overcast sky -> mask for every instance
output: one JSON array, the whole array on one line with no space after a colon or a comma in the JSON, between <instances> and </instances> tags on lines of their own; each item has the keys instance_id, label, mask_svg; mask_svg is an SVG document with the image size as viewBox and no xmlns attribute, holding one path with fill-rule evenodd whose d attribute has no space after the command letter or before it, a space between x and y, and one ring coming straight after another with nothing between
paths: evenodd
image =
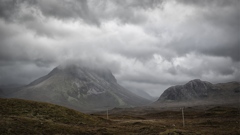
<instances>
[{"instance_id":1,"label":"overcast sky","mask_svg":"<svg viewBox=\"0 0 240 135\"><path fill-rule=\"evenodd\" d=\"M105 66L111 70L121 85L130 90L143 90L155 96L159 96L166 88L172 85L183 84L191 80L196 78L214 83L234 81L239 81L240 75L240 4L239 0L87 0L0 0L0 85L15 84L27 84L36 79L48 73L55 67L67 61L81 62L82 61L93 63Z\"/></svg>"}]
</instances>

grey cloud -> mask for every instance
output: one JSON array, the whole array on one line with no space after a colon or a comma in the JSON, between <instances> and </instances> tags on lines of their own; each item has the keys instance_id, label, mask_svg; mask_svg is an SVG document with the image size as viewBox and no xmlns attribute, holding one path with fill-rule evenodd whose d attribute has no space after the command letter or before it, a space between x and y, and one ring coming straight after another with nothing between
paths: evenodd
<instances>
[{"instance_id":1,"label":"grey cloud","mask_svg":"<svg viewBox=\"0 0 240 135\"><path fill-rule=\"evenodd\" d=\"M39 10L44 16L49 17L53 17L58 19L63 20L69 19L74 21L80 19L87 24L91 24L99 26L103 20L110 20L116 18L118 18L121 22L126 23L138 23L147 20L147 16L143 15L137 11L141 9L146 10L159 7L162 3L162 1L151 0L145 1L147 0L121 1L116 0L112 1L108 1L104 0L100 1L94 1L80 0L82 1L74 0L65 0L61 1L55 0L47 1L49 0L33 0L35 1L27 0L11 0L7 1L0 1L0 16L7 20L14 19L14 16L18 16L21 12L21 8L33 8ZM108 11L109 8L113 10ZM25 16L25 20L26 18L28 16ZM25 5L25 7L21 6Z\"/></svg>"},{"instance_id":2,"label":"grey cloud","mask_svg":"<svg viewBox=\"0 0 240 135\"><path fill-rule=\"evenodd\" d=\"M232 68L228 69L222 69L220 72L220 74L225 75L232 75L234 73L234 69L230 69Z\"/></svg>"},{"instance_id":3,"label":"grey cloud","mask_svg":"<svg viewBox=\"0 0 240 135\"><path fill-rule=\"evenodd\" d=\"M121 22L126 23L133 23L135 24L147 21L148 17L149 16L144 15L139 13L139 10L143 9L144 10L150 10L155 8L159 8L162 6L163 0L136 0L130 1L126 0L120 1L115 0L117 1L112 1L117 7L112 14L111 12L110 15L110 16L119 18Z\"/></svg>"},{"instance_id":4,"label":"grey cloud","mask_svg":"<svg viewBox=\"0 0 240 135\"><path fill-rule=\"evenodd\" d=\"M235 36L237 35L231 35L228 37L219 37L211 40L215 40L217 41L213 42L208 38L201 38L199 39L204 41L199 41L203 43L196 43L198 39L194 39L194 37L186 39L184 39L173 41L169 47L169 48L179 56L183 56L189 53L193 52L207 55L214 56L225 57L229 57L233 59L235 61L240 61L240 57L239 53L240 51L240 47L239 45L240 41L238 37ZM235 37L235 39L230 37L231 36ZM201 35L198 36L201 37Z\"/></svg>"},{"instance_id":5,"label":"grey cloud","mask_svg":"<svg viewBox=\"0 0 240 135\"><path fill-rule=\"evenodd\" d=\"M240 13L239 15L240 10L238 7L240 6L240 2L234 0L226 3L222 1L210 1L209 5L206 1L183 1L192 4L202 7L196 7L197 10L196 15L188 19L188 22L182 26L183 27L177 30L180 31L184 34L184 37L173 40L168 47L172 49L178 56L182 56L191 52L197 52L203 54L212 56L229 57L236 61L240 61L239 53L240 49L239 45L240 43L240 37L239 39L240 31L239 23Z\"/></svg>"},{"instance_id":6,"label":"grey cloud","mask_svg":"<svg viewBox=\"0 0 240 135\"><path fill-rule=\"evenodd\" d=\"M4 0L0 1L0 17L5 19L7 21L15 21L14 18L15 17L19 15L21 11L21 6L24 5L28 5L30 6L36 4L36 0Z\"/></svg>"},{"instance_id":7,"label":"grey cloud","mask_svg":"<svg viewBox=\"0 0 240 135\"><path fill-rule=\"evenodd\" d=\"M100 22L99 21L96 17L91 11L88 6L88 2L87 0L83 0L79 1L75 0L68 1L64 0L64 1L53 0L51 1L46 0L42 1L38 1L37 5L38 7L44 15L49 16L55 17L62 20L67 19L84 19L82 20L87 22L86 23L94 24L99 25Z\"/></svg>"},{"instance_id":8,"label":"grey cloud","mask_svg":"<svg viewBox=\"0 0 240 135\"><path fill-rule=\"evenodd\" d=\"M76 65L82 67L84 67L92 69L96 68L97 69L107 69L111 70L112 73L115 74L119 73L121 65L116 61L112 60L108 61L104 60L104 58L100 57L95 57L86 59L82 59L81 57L79 58L75 58L75 59L73 58L64 60L61 62L59 64L60 67L64 68L69 65Z\"/></svg>"},{"instance_id":9,"label":"grey cloud","mask_svg":"<svg viewBox=\"0 0 240 135\"><path fill-rule=\"evenodd\" d=\"M240 50L240 46L239 45L240 41L239 39L236 43L232 44L225 44L225 46L221 46L216 48L208 48L210 49L205 48L202 50L200 50L202 53L210 55L217 56L229 57L236 61L240 61L240 53L239 55Z\"/></svg>"},{"instance_id":10,"label":"grey cloud","mask_svg":"<svg viewBox=\"0 0 240 135\"><path fill-rule=\"evenodd\" d=\"M7 65L1 65L0 68L0 74L1 72L0 81L0 86L3 85L10 85L12 84L25 85L34 80L42 76L47 74L52 68L53 67L37 67L34 65L30 63L13 63L15 64ZM32 74L29 74L30 73Z\"/></svg>"},{"instance_id":11,"label":"grey cloud","mask_svg":"<svg viewBox=\"0 0 240 135\"><path fill-rule=\"evenodd\" d=\"M47 0L33 0L35 1L27 0L11 0L9 1L0 1L0 15L5 21L9 21L13 23L19 23L24 26L36 32L37 35L51 37L49 38L54 38L60 34L63 35L60 30L55 30L51 28L46 23L50 20L47 18L55 18L64 22L67 21L81 21L87 24L95 25L100 26L102 22L109 20L117 19L123 23L131 23L136 24L147 21L148 16L141 13L139 10L148 10L152 8L155 8L161 5L162 1L153 1L155 0L145 1L146 0L140 1L136 0L132 1L104 1L106 0L98 1L89 1L83 0L79 1L75 0L66 0L62 1L54 0L49 1ZM112 10L107 10L110 8Z\"/></svg>"},{"instance_id":12,"label":"grey cloud","mask_svg":"<svg viewBox=\"0 0 240 135\"><path fill-rule=\"evenodd\" d=\"M227 76L231 78L231 80L238 80L239 76L239 71L237 67L236 63L229 58L212 56L202 56L201 60L199 60L199 56L196 56L192 55L188 57L193 57L187 63L185 62L186 65L179 66L176 66L176 70L179 76L187 75L188 77L195 78L193 77L199 78L203 78L212 74L212 78L208 78L210 82L224 82ZM195 59L199 61L200 62L194 63L194 62ZM221 78L217 78L214 76L217 76Z\"/></svg>"},{"instance_id":13,"label":"grey cloud","mask_svg":"<svg viewBox=\"0 0 240 135\"><path fill-rule=\"evenodd\" d=\"M4 0L0 2L0 17L1 17L7 20L10 20L11 16L19 10L19 3L23 1L18 2L17 0Z\"/></svg>"},{"instance_id":14,"label":"grey cloud","mask_svg":"<svg viewBox=\"0 0 240 135\"><path fill-rule=\"evenodd\" d=\"M0 61L5 62L13 61L18 62L25 62L34 63L39 66L45 66L47 67L56 61L56 57L53 55L47 50L43 48L37 47L31 48L30 49L28 45L22 45L25 43L21 42L19 44L11 45L12 44L0 45Z\"/></svg>"},{"instance_id":15,"label":"grey cloud","mask_svg":"<svg viewBox=\"0 0 240 135\"><path fill-rule=\"evenodd\" d=\"M82 19L88 23L97 24L99 24L98 20L95 17L88 8L88 5L86 0L76 1L78 0L65 1L67 0L62 1L52 0L53 1L43 0L5 0L0 2L0 16L8 21L14 19L11 17L18 16L22 11L23 5L25 5L25 8L32 8L39 9L41 13L46 16L53 17L54 17L61 20L68 19Z\"/></svg>"},{"instance_id":16,"label":"grey cloud","mask_svg":"<svg viewBox=\"0 0 240 135\"><path fill-rule=\"evenodd\" d=\"M177 2L178 2L192 6L207 7L222 7L231 6L236 4L240 2L237 0L177 0Z\"/></svg>"},{"instance_id":17,"label":"grey cloud","mask_svg":"<svg viewBox=\"0 0 240 135\"><path fill-rule=\"evenodd\" d=\"M239 66L239 38L239 1L235 0L214 0L210 1L206 0L172 0L168 1L164 0L115 0L111 1L105 0L98 1L92 0L87 1L67 0L60 1L56 0L38 0L34 1L28 0L2 0L0 4L0 84L15 82L28 83L33 80L46 74L54 67L68 62L81 63L91 66L99 66L110 68L118 80L118 82L127 88L136 90L139 89L149 91L150 93L159 94L166 88L172 85L183 84L192 79L199 78L203 80L214 82L220 82L238 80L240 75ZM183 12L190 7L189 14ZM155 59L155 55L161 56L161 59ZM169 7L173 5L177 7ZM198 63L194 65L196 60Z\"/></svg>"},{"instance_id":18,"label":"grey cloud","mask_svg":"<svg viewBox=\"0 0 240 135\"><path fill-rule=\"evenodd\" d=\"M139 0L130 1L124 0L126 1L113 1L113 2L117 7L114 11L113 9L113 13L110 13L108 17L117 17L121 22L126 23L140 23L144 22L148 20L148 16L141 14L141 10L150 10L161 6L162 2L161 0L157 1L151 0L145 1L147 0L143 0L137 1Z\"/></svg>"},{"instance_id":19,"label":"grey cloud","mask_svg":"<svg viewBox=\"0 0 240 135\"><path fill-rule=\"evenodd\" d=\"M158 52L157 48L153 48L155 47L151 48L151 47L147 48L139 46L140 47L136 47L134 50L126 48L124 49L122 48L118 50L115 50L115 52L120 54L124 56L124 57L131 58L135 59L135 61L140 61L145 63L146 62L150 60L151 58L152 60L153 54L154 54Z\"/></svg>"},{"instance_id":20,"label":"grey cloud","mask_svg":"<svg viewBox=\"0 0 240 135\"><path fill-rule=\"evenodd\" d=\"M1 66L4 66L4 64L8 64L7 65L11 64L13 65L20 62L27 63L34 63L40 67L48 67L54 63L57 59L53 51L49 50L41 45L38 45L41 43L36 43L35 39L25 36L22 33L23 29L26 33L26 30L18 27L13 25L12 27L8 26L4 23L0 23L0 40L1 38L0 47L0 58Z\"/></svg>"},{"instance_id":21,"label":"grey cloud","mask_svg":"<svg viewBox=\"0 0 240 135\"><path fill-rule=\"evenodd\" d=\"M117 1L119 0L114 0L113 3L114 3L121 6L126 7L140 8L144 8L146 9L158 7L159 5L160 4L164 1L160 0L132 0L134 1L125 0Z\"/></svg>"},{"instance_id":22,"label":"grey cloud","mask_svg":"<svg viewBox=\"0 0 240 135\"><path fill-rule=\"evenodd\" d=\"M178 75L180 76L181 75L177 73L173 75L172 75L171 71L158 71L157 67L154 72L152 70L145 68L147 69L139 69L132 73L133 72L126 71L126 73L122 75L116 76L119 78L117 79L123 80L126 84L126 82L129 83L145 84L154 85L161 85L170 86L176 84L180 84L186 81L190 78L186 78L182 77L181 79L174 77Z\"/></svg>"},{"instance_id":23,"label":"grey cloud","mask_svg":"<svg viewBox=\"0 0 240 135\"><path fill-rule=\"evenodd\" d=\"M145 26L145 31L150 34L159 38L159 49L157 53L163 56L165 59L170 60L176 57L183 56L192 52L198 53L206 55L224 57L229 57L236 61L240 60L239 50L240 52L240 37L239 39L240 31L239 23L240 13L239 15L240 9L240 2L236 0L225 1L223 0L210 0L212 1L205 0L201 1L189 0L181 0L175 2L189 6L194 7L193 13L189 15L184 22L179 23L175 20L176 22L173 30L170 24L163 28L161 27L158 28L158 25L153 24L149 26ZM170 35L171 41L166 44L168 45L162 45L161 41L162 39L161 35L165 33L168 35Z\"/></svg>"}]
</instances>

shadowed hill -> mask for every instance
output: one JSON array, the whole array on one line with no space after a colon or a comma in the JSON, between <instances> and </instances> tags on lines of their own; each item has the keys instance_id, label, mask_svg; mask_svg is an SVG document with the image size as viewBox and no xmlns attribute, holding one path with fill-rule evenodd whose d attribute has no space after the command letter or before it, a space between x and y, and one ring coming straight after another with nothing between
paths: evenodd
<instances>
[{"instance_id":1,"label":"shadowed hill","mask_svg":"<svg viewBox=\"0 0 240 135\"><path fill-rule=\"evenodd\" d=\"M87 134L91 134L95 133L93 127L97 125L101 125L102 122L107 122L102 119L97 117L93 117L89 115L84 114L71 109L60 106L47 103L31 101L19 99L0 99L0 105L1 103L0 110L0 133L3 134L61 134L83 134L81 133Z\"/></svg>"},{"instance_id":2,"label":"shadowed hill","mask_svg":"<svg viewBox=\"0 0 240 135\"><path fill-rule=\"evenodd\" d=\"M233 104L238 105L240 102L240 83L238 82L231 82L225 83L213 84L209 82L198 80L200 79L194 79L196 80L192 80L187 83L183 85L178 85L170 87L164 91L162 95L160 97L154 104L164 105L165 103L168 107L169 105L180 106L187 106L195 104L195 105L220 104L218 105L225 104Z\"/></svg>"}]
</instances>

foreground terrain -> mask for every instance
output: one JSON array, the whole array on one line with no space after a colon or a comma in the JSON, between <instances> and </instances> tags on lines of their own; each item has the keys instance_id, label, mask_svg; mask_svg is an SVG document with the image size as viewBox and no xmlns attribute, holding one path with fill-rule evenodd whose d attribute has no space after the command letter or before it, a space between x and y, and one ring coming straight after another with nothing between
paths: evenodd
<instances>
[{"instance_id":1,"label":"foreground terrain","mask_svg":"<svg viewBox=\"0 0 240 135\"><path fill-rule=\"evenodd\" d=\"M187 135L216 134L220 135L229 134L236 135L240 134L240 111L239 107L221 106L197 107L191 107L185 108L185 128L182 124L182 114L180 109L164 109L144 108L135 110L133 109L114 109L109 112L109 118L107 121L105 112L90 114L84 114L71 109L51 104L17 99L0 99L0 133L3 134L158 134L163 135L167 134L178 135Z\"/></svg>"}]
</instances>

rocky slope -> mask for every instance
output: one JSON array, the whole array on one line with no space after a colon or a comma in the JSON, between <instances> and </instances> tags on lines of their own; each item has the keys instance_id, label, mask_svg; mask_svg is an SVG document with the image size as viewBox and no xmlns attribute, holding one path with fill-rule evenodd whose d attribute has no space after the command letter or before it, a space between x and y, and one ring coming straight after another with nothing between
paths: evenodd
<instances>
[{"instance_id":1,"label":"rocky slope","mask_svg":"<svg viewBox=\"0 0 240 135\"><path fill-rule=\"evenodd\" d=\"M149 103L149 101L134 94L125 89L117 83L117 81L112 74L110 70L105 69L101 68L92 68L90 69L86 67L73 65L69 65L64 67L60 66L53 69L49 74L38 79L34 81L28 85L12 95L11 97L41 101L57 104L65 106L83 111L95 111L104 109L108 108L119 107L128 107L144 105Z\"/></svg>"},{"instance_id":2,"label":"rocky slope","mask_svg":"<svg viewBox=\"0 0 240 135\"><path fill-rule=\"evenodd\" d=\"M213 84L209 82L203 81L196 79L197 80L192 80L187 83L183 85L181 85L173 86L165 90L164 92L157 101L158 102L162 103L181 102L188 102L190 103L194 101L198 101L213 102L213 101L218 102L230 102L235 103L239 102L240 96L240 83L238 82L231 82L227 83Z\"/></svg>"}]
</instances>

